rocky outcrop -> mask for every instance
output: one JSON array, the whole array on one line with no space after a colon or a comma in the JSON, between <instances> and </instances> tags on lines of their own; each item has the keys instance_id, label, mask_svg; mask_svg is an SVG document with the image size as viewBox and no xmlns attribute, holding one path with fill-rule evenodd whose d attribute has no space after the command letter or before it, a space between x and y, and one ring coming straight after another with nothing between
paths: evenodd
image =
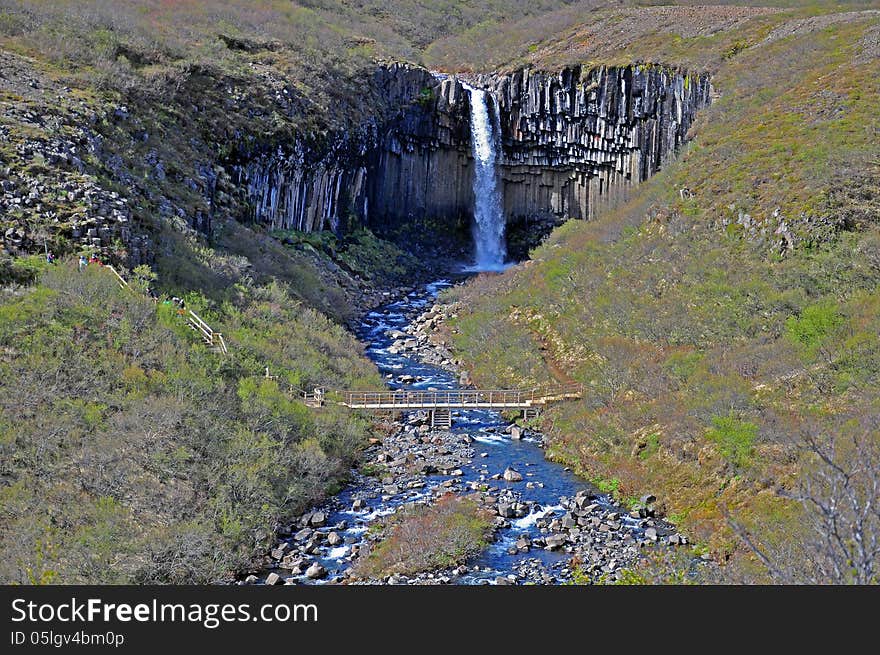
<instances>
[{"instance_id":1,"label":"rocky outcrop","mask_svg":"<svg viewBox=\"0 0 880 655\"><path fill-rule=\"evenodd\" d=\"M408 222L463 226L469 224L473 203L468 94L459 78L436 76L418 67L397 64L378 68L368 83L377 101L377 115L367 118L358 129L331 134L319 144L301 140L245 159L236 165L239 180L246 186L255 219L281 229L342 231L353 222L377 227ZM567 68L557 73L535 72L525 69L510 74L469 76L466 82L489 89L498 109L502 134L499 162L504 210L509 222L527 222L542 218L591 218L599 208L618 199L635 185L656 173L683 142L698 110L710 101L709 77L655 66L629 66L617 68Z\"/></svg>"},{"instance_id":2,"label":"rocky outcrop","mask_svg":"<svg viewBox=\"0 0 880 655\"><path fill-rule=\"evenodd\" d=\"M597 209L616 200L632 187L657 172L685 141L696 112L710 101L709 76L679 72L660 67L630 66L619 68L568 68L556 74L530 72L526 69L507 76L479 78L482 85L491 89L498 103L503 141L501 168L504 206L508 219L529 219L546 213L562 218L591 218Z\"/></svg>"},{"instance_id":3,"label":"rocky outcrop","mask_svg":"<svg viewBox=\"0 0 880 655\"><path fill-rule=\"evenodd\" d=\"M72 100L70 88L61 80L32 68L25 57L0 50L0 87L7 92L2 105L0 131L0 251L18 255L54 251L59 255L68 252L94 252L107 259L111 251L129 268L150 260L152 246L149 235L136 227L132 204L122 192L108 188L96 173L94 162L105 155L97 126L112 120L124 109L106 105L95 107Z\"/></svg>"},{"instance_id":4,"label":"rocky outcrop","mask_svg":"<svg viewBox=\"0 0 880 655\"><path fill-rule=\"evenodd\" d=\"M474 202L469 97L461 78L436 76L421 67L402 64L382 65L362 75L362 96L352 98L346 111L322 108L310 116L292 89L268 79L265 89L238 89L233 81L192 73L192 93L214 92L227 103L231 127L167 91L193 129L168 147L156 140L163 128L148 111L152 99L134 98L131 106L107 102L93 106L76 102L58 81L34 74L19 58L0 52L2 74L23 96L3 111L10 124L0 128L0 247L15 254L55 248L60 254L90 249L130 267L154 259L156 218L210 235L214 216L249 217L276 229L345 231L359 224L380 230L397 225L466 229L470 225ZM536 219L590 218L597 209L658 170L685 138L696 111L709 100L708 78L659 67L633 67L565 70L555 73L527 71L466 77L468 83L489 89L499 113L502 136L498 158L503 206L509 222L527 226L529 235L537 230ZM338 112L346 119L330 120Z\"/></svg>"},{"instance_id":5,"label":"rocky outcrop","mask_svg":"<svg viewBox=\"0 0 880 655\"><path fill-rule=\"evenodd\" d=\"M467 165L467 105L450 107L438 101L436 92L441 83L426 69L402 64L378 67L365 85L374 99L375 115L366 117L358 128L329 134L317 144L311 134L292 143L280 145L268 152L243 154L235 165L238 181L246 187L254 218L277 229L342 231L352 221L367 225L373 216L380 218L413 218L414 213L446 215L458 200L457 187L466 188L470 182L466 173L460 172L455 192L435 174L439 171L459 171Z\"/></svg>"}]
</instances>

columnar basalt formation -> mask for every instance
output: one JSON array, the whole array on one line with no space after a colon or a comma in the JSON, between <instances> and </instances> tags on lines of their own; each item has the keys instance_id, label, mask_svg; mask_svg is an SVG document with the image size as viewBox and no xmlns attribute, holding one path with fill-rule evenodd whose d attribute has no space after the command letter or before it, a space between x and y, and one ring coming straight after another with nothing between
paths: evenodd
<instances>
[{"instance_id":1,"label":"columnar basalt formation","mask_svg":"<svg viewBox=\"0 0 880 655\"><path fill-rule=\"evenodd\" d=\"M480 80L498 99L504 139L504 156L501 165L506 213L509 219L526 219L543 214L564 218L591 218L598 208L621 197L629 188L656 173L684 142L697 111L710 101L709 76L683 73L657 67L629 66L620 68L568 68L556 74L530 72L526 69L503 77L488 76Z\"/></svg>"},{"instance_id":2,"label":"columnar basalt formation","mask_svg":"<svg viewBox=\"0 0 880 655\"><path fill-rule=\"evenodd\" d=\"M709 77L657 66L635 65L615 68L567 68L555 74L524 69L513 73L469 76L467 82L489 90L501 116L502 148L498 158L504 209L508 222L526 222L536 219L591 218L599 208L620 198L632 187L657 172L685 141L696 112L710 101ZM416 66L394 65L380 68L373 74L371 92L380 99L378 111L357 129L331 134L319 148L295 142L251 158L238 166L239 180L246 185L256 218L276 228L304 230L341 229L356 223L379 226L409 222L466 226L473 212L473 167L470 143L468 93L456 77L436 76Z\"/></svg>"}]
</instances>

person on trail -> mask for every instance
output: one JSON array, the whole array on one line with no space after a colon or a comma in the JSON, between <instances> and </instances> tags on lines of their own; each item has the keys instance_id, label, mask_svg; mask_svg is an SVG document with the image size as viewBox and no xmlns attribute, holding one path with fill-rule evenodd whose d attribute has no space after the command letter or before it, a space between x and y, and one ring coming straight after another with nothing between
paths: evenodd
<instances>
[{"instance_id":1,"label":"person on trail","mask_svg":"<svg viewBox=\"0 0 880 655\"><path fill-rule=\"evenodd\" d=\"M78 270L81 271L88 266L88 262L84 254L79 256L78 266Z\"/></svg>"},{"instance_id":2,"label":"person on trail","mask_svg":"<svg viewBox=\"0 0 880 655\"><path fill-rule=\"evenodd\" d=\"M90 265L91 264L96 264L99 266L103 266L103 264L96 254L92 254L88 261Z\"/></svg>"},{"instance_id":3,"label":"person on trail","mask_svg":"<svg viewBox=\"0 0 880 655\"><path fill-rule=\"evenodd\" d=\"M55 262L55 257L54 253L50 251L51 252L47 252L46 256L46 260L48 264L54 264Z\"/></svg>"}]
</instances>

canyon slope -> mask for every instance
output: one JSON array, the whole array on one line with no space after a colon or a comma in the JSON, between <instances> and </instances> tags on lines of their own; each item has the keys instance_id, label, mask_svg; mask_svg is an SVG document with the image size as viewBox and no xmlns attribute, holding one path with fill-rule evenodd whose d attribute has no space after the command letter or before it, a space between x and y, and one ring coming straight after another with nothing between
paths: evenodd
<instances>
[{"instance_id":1,"label":"canyon slope","mask_svg":"<svg viewBox=\"0 0 880 655\"><path fill-rule=\"evenodd\" d=\"M510 254L522 262L501 275L481 275L444 298L455 307L444 337L478 384L515 387L578 380L589 390L583 399L542 415L549 453L628 505L648 492L693 545L687 555L717 560L735 580L833 581L835 554L820 550L824 516L797 499L829 460L844 466L877 456L880 272L878 133L880 10L877 2L720 2L716 5L552 0L432 3L260 2L22 2L0 4L0 375L11 382L0 391L0 578L8 582L208 582L233 579L273 542L275 529L339 488L379 427L365 416L333 412L316 418L288 392L323 385L381 389L382 380L348 330L361 312L470 256L474 195L468 84L487 90L499 125L497 172ZM225 335L237 355L219 360L177 321L174 312L143 297L121 295L105 270L75 271L79 254L93 254L160 296L179 296ZM645 579L662 580L688 562L654 562Z\"/></svg>"},{"instance_id":2,"label":"canyon slope","mask_svg":"<svg viewBox=\"0 0 880 655\"><path fill-rule=\"evenodd\" d=\"M710 69L715 99L699 115L684 153L614 207L588 222L570 221L530 254L532 259L501 276L480 278L450 297L458 318L450 323L448 338L471 365L471 375L484 386L578 380L591 390L581 402L552 409L542 420L551 437L550 454L630 503L649 490L661 499L670 518L727 568L733 579L813 582L876 581L877 551L855 545L878 529L868 510L878 461L878 275L880 172L878 165L878 13L875 9L795 17L785 12L750 10L751 15L715 8L722 25L712 36L605 44L604 20L569 23L562 38L523 55L543 64L580 53L594 57L609 47L627 54L666 51L665 59ZM648 9L677 33L690 9ZM840 520L858 528L837 532ZM625 26L639 18L635 11L623 19Z\"/></svg>"}]
</instances>

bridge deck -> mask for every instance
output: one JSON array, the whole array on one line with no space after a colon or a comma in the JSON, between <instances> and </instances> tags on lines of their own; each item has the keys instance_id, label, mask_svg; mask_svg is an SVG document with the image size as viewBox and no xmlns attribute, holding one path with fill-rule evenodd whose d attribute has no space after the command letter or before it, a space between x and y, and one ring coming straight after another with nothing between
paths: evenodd
<instances>
[{"instance_id":1,"label":"bridge deck","mask_svg":"<svg viewBox=\"0 0 880 655\"><path fill-rule=\"evenodd\" d=\"M328 392L319 401L335 402L351 408L377 410L492 409L526 409L544 405L551 402L581 397L582 388L578 385L541 390L440 390L432 391L410 390L401 390L374 392L362 391L348 391ZM313 396L310 400L319 400Z\"/></svg>"}]
</instances>

